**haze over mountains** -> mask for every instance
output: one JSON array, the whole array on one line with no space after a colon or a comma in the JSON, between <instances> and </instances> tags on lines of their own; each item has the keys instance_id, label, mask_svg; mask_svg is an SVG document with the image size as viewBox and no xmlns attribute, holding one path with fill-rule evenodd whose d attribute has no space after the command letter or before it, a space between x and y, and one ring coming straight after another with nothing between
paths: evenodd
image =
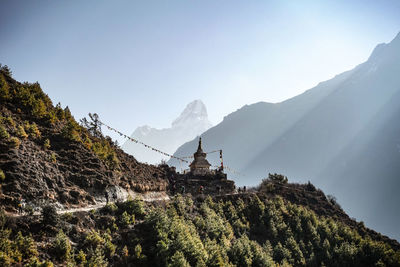
<instances>
[{"instance_id":1,"label":"haze over mountains","mask_svg":"<svg viewBox=\"0 0 400 267\"><path fill-rule=\"evenodd\" d=\"M400 211L398 207L400 200L399 188L400 180L400 33L390 44L381 44L376 47L368 60L355 68L320 84L300 95L277 104L261 102L245 106L225 117L223 121L203 134L203 145L205 150L216 149L224 149L224 162L229 166L246 174L246 176L230 176L240 185L256 185L270 172L277 172L287 175L291 181L305 182L309 180L328 192L336 196L339 202L350 215L364 221L367 225L400 240ZM191 155L197 144L197 140L193 140L178 148L176 156ZM210 157L210 162L217 164L219 159ZM172 159L170 164L177 164Z\"/></svg>"},{"instance_id":2,"label":"haze over mountains","mask_svg":"<svg viewBox=\"0 0 400 267\"><path fill-rule=\"evenodd\" d=\"M173 121L170 128L160 129L153 128L149 126L138 127L130 136L168 153L173 154L179 146L199 135L210 128L212 125L209 120L206 107L201 100L195 100L187 105L178 118ZM167 160L170 159L161 154L153 152L142 146L127 140L122 147L124 151L132 155L140 161L155 164L159 163L163 160Z\"/></svg>"}]
</instances>

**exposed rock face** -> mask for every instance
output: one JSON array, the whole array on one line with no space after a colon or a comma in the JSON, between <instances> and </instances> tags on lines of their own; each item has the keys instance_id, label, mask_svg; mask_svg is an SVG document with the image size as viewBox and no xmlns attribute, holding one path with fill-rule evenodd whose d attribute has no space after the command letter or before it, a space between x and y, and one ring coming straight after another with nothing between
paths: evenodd
<instances>
[{"instance_id":1,"label":"exposed rock face","mask_svg":"<svg viewBox=\"0 0 400 267\"><path fill-rule=\"evenodd\" d=\"M179 117L173 121L170 128L162 129L157 129L146 126L139 127L132 133L131 137L139 140L170 154L173 154L179 146L201 134L207 130L212 126L208 118L206 106L199 100L195 100L187 105L186 107ZM124 151L134 156L140 161L155 164L159 163L163 160L168 160L169 158L163 155L149 150L140 145L128 141L124 143L122 147Z\"/></svg>"},{"instance_id":2,"label":"exposed rock face","mask_svg":"<svg viewBox=\"0 0 400 267\"><path fill-rule=\"evenodd\" d=\"M24 140L18 149L7 150L2 144L2 152L0 156L0 167L6 174L6 180L3 184L0 196L2 203L10 207L16 207L17 200L21 197L36 205L48 201L53 202L58 201L67 206L72 204L79 205L94 204L94 195L101 194L109 187L118 185L127 190L132 190L137 192L158 191L166 191L167 183L163 170L154 166L140 163L130 156L119 150L118 155L121 162L121 169L113 171L108 169L106 165L91 152L79 144L66 142L53 138L51 151L46 151L30 140ZM49 154L53 152L56 156L56 162L51 162Z\"/></svg>"}]
</instances>

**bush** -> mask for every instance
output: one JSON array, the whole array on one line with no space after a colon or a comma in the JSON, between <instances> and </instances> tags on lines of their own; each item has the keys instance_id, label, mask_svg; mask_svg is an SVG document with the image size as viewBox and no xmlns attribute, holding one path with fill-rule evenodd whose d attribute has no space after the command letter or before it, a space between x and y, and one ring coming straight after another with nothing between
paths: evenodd
<instances>
[{"instance_id":1,"label":"bush","mask_svg":"<svg viewBox=\"0 0 400 267\"><path fill-rule=\"evenodd\" d=\"M125 211L124 211L121 216L120 223L122 226L126 228L127 227L132 224L134 224L135 220L135 216L134 215L130 215Z\"/></svg>"},{"instance_id":2,"label":"bush","mask_svg":"<svg viewBox=\"0 0 400 267\"><path fill-rule=\"evenodd\" d=\"M55 207L51 205L48 205L44 206L41 213L42 217L42 223L45 225L51 225L56 226L58 223L59 217L57 213L57 211Z\"/></svg>"},{"instance_id":3,"label":"bush","mask_svg":"<svg viewBox=\"0 0 400 267\"><path fill-rule=\"evenodd\" d=\"M5 253L1 251L0 252L0 266L12 266L12 262L13 262L12 258Z\"/></svg>"},{"instance_id":4,"label":"bush","mask_svg":"<svg viewBox=\"0 0 400 267\"><path fill-rule=\"evenodd\" d=\"M79 126L76 122L71 119L64 125L64 126L62 130L62 136L67 139L78 142L82 142L81 137L79 131L80 131Z\"/></svg>"},{"instance_id":5,"label":"bush","mask_svg":"<svg viewBox=\"0 0 400 267\"><path fill-rule=\"evenodd\" d=\"M4 171L0 169L0 182L3 182L4 181L6 177L4 172L2 172Z\"/></svg>"},{"instance_id":6,"label":"bush","mask_svg":"<svg viewBox=\"0 0 400 267\"><path fill-rule=\"evenodd\" d=\"M27 133L25 131L24 127L21 125L20 124L17 128L17 132L16 133L18 137L19 135L19 137L24 139L28 137Z\"/></svg>"},{"instance_id":7,"label":"bush","mask_svg":"<svg viewBox=\"0 0 400 267\"><path fill-rule=\"evenodd\" d=\"M1 74L0 75L0 101L8 100L12 98L11 97L9 90L9 86L7 82L6 81L5 77Z\"/></svg>"},{"instance_id":8,"label":"bush","mask_svg":"<svg viewBox=\"0 0 400 267\"><path fill-rule=\"evenodd\" d=\"M269 173L268 178L269 180L280 183L286 184L288 182L288 178L286 176L279 174L275 173L273 174Z\"/></svg>"},{"instance_id":9,"label":"bush","mask_svg":"<svg viewBox=\"0 0 400 267\"><path fill-rule=\"evenodd\" d=\"M274 183L269 179L262 179L262 181L259 186L259 190L262 191L269 192L273 192L275 189Z\"/></svg>"},{"instance_id":10,"label":"bush","mask_svg":"<svg viewBox=\"0 0 400 267\"><path fill-rule=\"evenodd\" d=\"M50 156L50 161L54 163L58 162L57 161L56 155L53 151Z\"/></svg>"},{"instance_id":11,"label":"bush","mask_svg":"<svg viewBox=\"0 0 400 267\"><path fill-rule=\"evenodd\" d=\"M6 129L3 125L0 125L0 140L7 140L11 137L10 136Z\"/></svg>"},{"instance_id":12,"label":"bush","mask_svg":"<svg viewBox=\"0 0 400 267\"><path fill-rule=\"evenodd\" d=\"M118 208L116 204L112 202L111 202L107 204L102 208L102 210L104 213L113 214L118 210Z\"/></svg>"},{"instance_id":13,"label":"bush","mask_svg":"<svg viewBox=\"0 0 400 267\"><path fill-rule=\"evenodd\" d=\"M86 266L87 262L86 257L86 255L83 250L80 250L78 254L75 257L75 261L78 267L79 266Z\"/></svg>"},{"instance_id":14,"label":"bush","mask_svg":"<svg viewBox=\"0 0 400 267\"><path fill-rule=\"evenodd\" d=\"M32 138L39 138L41 135L41 133L38 128L37 124L33 122L32 124L29 124L29 122L25 122L25 124L24 126L26 130Z\"/></svg>"},{"instance_id":15,"label":"bush","mask_svg":"<svg viewBox=\"0 0 400 267\"><path fill-rule=\"evenodd\" d=\"M103 251L99 248L96 248L94 252L90 254L92 255L91 256L88 261L87 264L88 267L106 267L108 264L104 257Z\"/></svg>"},{"instance_id":16,"label":"bush","mask_svg":"<svg viewBox=\"0 0 400 267\"><path fill-rule=\"evenodd\" d=\"M105 241L104 248L104 253L107 258L111 259L115 254L116 249L116 245L114 245L111 241L111 239L109 239Z\"/></svg>"},{"instance_id":17,"label":"bush","mask_svg":"<svg viewBox=\"0 0 400 267\"><path fill-rule=\"evenodd\" d=\"M47 140L46 138L43 144L44 149L49 149L51 147L50 142L50 141L47 137Z\"/></svg>"},{"instance_id":18,"label":"bush","mask_svg":"<svg viewBox=\"0 0 400 267\"><path fill-rule=\"evenodd\" d=\"M46 261L40 262L40 260L36 257L32 257L26 265L23 266L28 267L52 267L54 266L52 262L50 261Z\"/></svg>"},{"instance_id":19,"label":"bush","mask_svg":"<svg viewBox=\"0 0 400 267\"><path fill-rule=\"evenodd\" d=\"M119 162L118 158L116 154L116 153L108 141L103 139L103 140L96 142L93 143L92 147L92 151L102 160L106 163L106 165L112 169L114 169L118 166Z\"/></svg>"},{"instance_id":20,"label":"bush","mask_svg":"<svg viewBox=\"0 0 400 267\"><path fill-rule=\"evenodd\" d=\"M18 148L20 146L21 142L17 137L11 137L9 140L11 146L15 148Z\"/></svg>"},{"instance_id":21,"label":"bush","mask_svg":"<svg viewBox=\"0 0 400 267\"><path fill-rule=\"evenodd\" d=\"M59 121L63 121L65 118L64 110L62 109L60 101L56 106L55 109L55 114L57 118Z\"/></svg>"},{"instance_id":22,"label":"bush","mask_svg":"<svg viewBox=\"0 0 400 267\"><path fill-rule=\"evenodd\" d=\"M135 200L130 199L123 203L123 209L126 211L130 214L134 215L139 218L143 218L145 214L144 201L138 197L134 199Z\"/></svg>"},{"instance_id":23,"label":"bush","mask_svg":"<svg viewBox=\"0 0 400 267\"><path fill-rule=\"evenodd\" d=\"M24 236L20 233L22 232L18 232L15 242L17 248L22 255L22 257L26 259L30 258L34 256L38 256L38 252L37 249L36 244L31 236Z\"/></svg>"},{"instance_id":24,"label":"bush","mask_svg":"<svg viewBox=\"0 0 400 267\"><path fill-rule=\"evenodd\" d=\"M71 245L69 240L62 230L60 230L57 235L54 241L52 246L54 253L58 260L65 261L70 259L71 255Z\"/></svg>"},{"instance_id":25,"label":"bush","mask_svg":"<svg viewBox=\"0 0 400 267\"><path fill-rule=\"evenodd\" d=\"M306 185L306 190L308 191L315 192L317 190L313 184L312 185L310 181L308 181L308 183Z\"/></svg>"},{"instance_id":26,"label":"bush","mask_svg":"<svg viewBox=\"0 0 400 267\"><path fill-rule=\"evenodd\" d=\"M38 99L34 101L32 107L32 115L36 117L37 118L42 119L40 118L45 118L47 114L47 109L45 104L43 100L42 99Z\"/></svg>"},{"instance_id":27,"label":"bush","mask_svg":"<svg viewBox=\"0 0 400 267\"><path fill-rule=\"evenodd\" d=\"M16 127L16 123L15 122L11 116L7 116L9 117L6 117L6 121L9 126L14 129Z\"/></svg>"},{"instance_id":28,"label":"bush","mask_svg":"<svg viewBox=\"0 0 400 267\"><path fill-rule=\"evenodd\" d=\"M181 251L178 251L172 256L170 264L168 264L168 267L190 267L190 265L186 259L184 255Z\"/></svg>"},{"instance_id":29,"label":"bush","mask_svg":"<svg viewBox=\"0 0 400 267\"><path fill-rule=\"evenodd\" d=\"M340 208L342 207L338 204L336 197L332 195L328 195L326 196L328 200L332 205L337 207Z\"/></svg>"},{"instance_id":30,"label":"bush","mask_svg":"<svg viewBox=\"0 0 400 267\"><path fill-rule=\"evenodd\" d=\"M104 243L104 241L103 239L97 231L91 230L87 235L85 239L85 245L90 248L94 249L98 247L99 246Z\"/></svg>"}]
</instances>

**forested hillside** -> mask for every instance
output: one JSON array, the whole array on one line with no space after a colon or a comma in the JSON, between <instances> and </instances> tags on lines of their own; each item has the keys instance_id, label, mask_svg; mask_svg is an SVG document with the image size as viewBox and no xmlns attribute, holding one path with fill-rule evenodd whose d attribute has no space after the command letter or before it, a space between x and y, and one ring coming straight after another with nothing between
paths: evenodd
<instances>
[{"instance_id":1,"label":"forested hillside","mask_svg":"<svg viewBox=\"0 0 400 267\"><path fill-rule=\"evenodd\" d=\"M294 204L278 195L265 198L265 195L245 194L232 200L223 198L216 200L209 197L193 198L189 196L176 195L169 203L154 203L148 206L139 200L130 200L123 203L109 204L100 210L87 213L66 214L59 216L50 210L39 217L31 217L14 219L1 217L0 262L3 267L21 262L30 266L68 265L73 266L263 266L400 266L400 255L399 244L380 241L366 233L364 226L352 227L332 217L318 215L308 207Z\"/></svg>"}]
</instances>

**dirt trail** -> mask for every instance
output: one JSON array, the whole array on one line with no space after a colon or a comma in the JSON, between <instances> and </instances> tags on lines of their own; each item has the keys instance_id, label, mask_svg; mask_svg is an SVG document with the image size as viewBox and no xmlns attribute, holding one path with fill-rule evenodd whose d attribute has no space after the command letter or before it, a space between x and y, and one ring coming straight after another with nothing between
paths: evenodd
<instances>
[{"instance_id":1,"label":"dirt trail","mask_svg":"<svg viewBox=\"0 0 400 267\"><path fill-rule=\"evenodd\" d=\"M104 207L107 203L104 201L96 201L96 204L83 207L72 208L68 209L63 209L57 210L57 214L61 214L79 212L86 212ZM143 201L147 202L162 201L166 201L170 200L170 196L165 193L160 195L160 192L149 192L145 194L140 194L141 197ZM21 214L17 213L11 213L7 212L7 215L13 217L29 216L29 215L25 213ZM236 192L232 193L224 194L225 196L229 196L241 194L241 195L250 194L254 194L254 192L245 192L239 193ZM39 216L40 212L39 211L35 211L31 216ZM119 199L119 201L125 201L128 199ZM108 202L111 203L113 202Z\"/></svg>"},{"instance_id":2,"label":"dirt trail","mask_svg":"<svg viewBox=\"0 0 400 267\"><path fill-rule=\"evenodd\" d=\"M68 209L63 209L57 210L57 214L73 213L76 212L89 211L102 208L103 207L107 204L105 201L96 201L96 204L83 207L72 208ZM149 192L145 194L140 194L141 197L143 201L147 202L162 201L166 201L170 200L170 198L166 193L154 192ZM13 217L30 216L26 213L21 214L17 213L12 213L6 212L7 215ZM35 211L31 216L39 216L40 212L39 211ZM119 199L119 201L127 201L127 197L126 199ZM112 203L111 201L108 203Z\"/></svg>"}]
</instances>

